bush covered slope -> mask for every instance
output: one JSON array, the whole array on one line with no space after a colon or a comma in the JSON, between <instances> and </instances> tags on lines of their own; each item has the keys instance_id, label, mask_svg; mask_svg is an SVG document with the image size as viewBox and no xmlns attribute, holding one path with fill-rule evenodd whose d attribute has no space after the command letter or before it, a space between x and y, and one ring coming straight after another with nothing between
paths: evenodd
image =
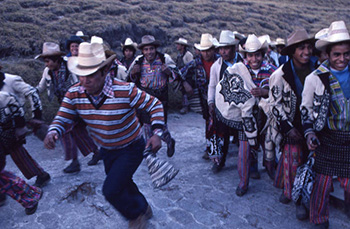
<instances>
[{"instance_id":1,"label":"bush covered slope","mask_svg":"<svg viewBox=\"0 0 350 229\"><path fill-rule=\"evenodd\" d=\"M273 38L286 36L297 26L303 26L312 34L325 27L335 20L342 20L349 22L350 14L348 5L350 1L302 0L291 1L287 0L240 0L236 1L222 0L179 0L175 1L169 0L123 0L119 1L105 0L0 0L0 51L1 63L5 71L22 75L28 82L35 84L39 81L44 64L39 61L34 61L33 57L41 52L43 41L54 41L63 44L66 39L80 29L88 35L97 35L103 37L115 51L120 51L120 43L124 41L127 36L139 42L143 34L151 34L163 42L163 50L175 57L174 41L180 36L187 38L191 43L199 42L201 33L208 32L218 37L221 30L225 29L236 30L242 33L268 34Z\"/></svg>"}]
</instances>

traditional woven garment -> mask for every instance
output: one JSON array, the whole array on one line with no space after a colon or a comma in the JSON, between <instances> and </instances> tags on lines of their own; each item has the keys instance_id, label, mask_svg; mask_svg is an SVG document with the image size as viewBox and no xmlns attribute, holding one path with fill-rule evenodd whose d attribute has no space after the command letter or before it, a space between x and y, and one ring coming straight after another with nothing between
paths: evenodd
<instances>
[{"instance_id":1,"label":"traditional woven garment","mask_svg":"<svg viewBox=\"0 0 350 229\"><path fill-rule=\"evenodd\" d=\"M315 167L315 171L318 173L332 176L345 177L350 178L350 132L340 131L325 129L318 135L322 147L318 147L316 150Z\"/></svg>"}]
</instances>

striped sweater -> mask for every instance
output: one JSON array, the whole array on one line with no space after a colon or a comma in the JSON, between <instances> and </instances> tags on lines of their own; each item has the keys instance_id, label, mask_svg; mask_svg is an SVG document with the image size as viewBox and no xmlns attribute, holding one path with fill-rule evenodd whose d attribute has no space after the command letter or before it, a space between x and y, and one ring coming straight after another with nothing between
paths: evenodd
<instances>
[{"instance_id":1,"label":"striped sweater","mask_svg":"<svg viewBox=\"0 0 350 229\"><path fill-rule=\"evenodd\" d=\"M78 83L70 88L63 99L61 106L49 129L49 130L56 130L61 136L73 123L77 116L83 119L87 125L90 134L98 145L107 149L113 149L122 148L130 144L135 140L139 138L141 134L139 121L136 116L136 109L141 109L150 113L151 117L152 129L162 129L164 124L164 116L163 107L160 101L156 98L147 94L136 87L134 83L129 83L113 80L112 88L114 93L113 97L106 97L99 106L94 106L90 101L88 95L80 90L82 86Z\"/></svg>"}]
</instances>

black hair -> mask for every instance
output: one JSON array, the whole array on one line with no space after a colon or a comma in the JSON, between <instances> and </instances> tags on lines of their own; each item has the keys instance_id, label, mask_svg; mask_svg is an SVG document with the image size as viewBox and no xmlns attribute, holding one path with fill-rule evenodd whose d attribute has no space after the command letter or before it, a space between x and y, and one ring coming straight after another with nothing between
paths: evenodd
<instances>
[{"instance_id":1,"label":"black hair","mask_svg":"<svg viewBox=\"0 0 350 229\"><path fill-rule=\"evenodd\" d=\"M63 58L61 56L57 55L53 56L49 56L43 57L43 59L47 59L45 58L52 60L54 62L58 62L56 61L62 62Z\"/></svg>"},{"instance_id":2,"label":"black hair","mask_svg":"<svg viewBox=\"0 0 350 229\"><path fill-rule=\"evenodd\" d=\"M123 54L125 50L128 49L132 50L134 53L135 56L136 50L133 46L124 46L122 50Z\"/></svg>"},{"instance_id":3,"label":"black hair","mask_svg":"<svg viewBox=\"0 0 350 229\"><path fill-rule=\"evenodd\" d=\"M307 41L303 41L295 44L291 46L290 45L288 56L292 57L295 52L297 48L298 47L304 44L312 44L310 45L314 46L314 40L305 40Z\"/></svg>"},{"instance_id":4,"label":"black hair","mask_svg":"<svg viewBox=\"0 0 350 229\"><path fill-rule=\"evenodd\" d=\"M328 55L330 55L331 50L335 45L339 45L348 44L350 45L350 41L343 41L336 43L328 45L327 44L326 50L325 50Z\"/></svg>"},{"instance_id":5,"label":"black hair","mask_svg":"<svg viewBox=\"0 0 350 229\"><path fill-rule=\"evenodd\" d=\"M4 84L5 74L4 73L0 71L0 90L2 88Z\"/></svg>"}]
</instances>

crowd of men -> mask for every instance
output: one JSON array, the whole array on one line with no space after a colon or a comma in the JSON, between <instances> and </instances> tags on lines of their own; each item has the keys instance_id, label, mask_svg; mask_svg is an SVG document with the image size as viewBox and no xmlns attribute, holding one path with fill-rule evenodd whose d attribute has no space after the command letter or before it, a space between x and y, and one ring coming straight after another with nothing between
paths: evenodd
<instances>
[{"instance_id":1,"label":"crowd of men","mask_svg":"<svg viewBox=\"0 0 350 229\"><path fill-rule=\"evenodd\" d=\"M191 110L203 114L206 143L203 158L213 162L212 171L217 174L224 167L230 143L239 144L237 167L240 181L235 194L241 197L247 193L250 179L260 179L258 154L262 152L263 164L275 187L283 189L279 201L285 205L294 200L296 208L296 218L300 220L308 219L318 228L329 228L329 196L332 189L333 181L336 177L344 189L346 213L350 218L350 75L349 67L350 55L350 37L344 21L336 21L312 37L304 28L295 29L285 40L281 38L271 41L268 35L258 36L254 34L244 35L236 31L222 30L218 40L208 33L202 34L199 43L194 43L195 55L190 52L191 45L183 36L174 41L178 54L174 62L169 55L158 51L161 44L153 35L144 35L138 45L129 37L121 46L124 57L120 58L101 37L92 36L90 40L80 31L66 41L67 55L61 51L58 43L44 42L42 53L34 58L45 61L42 79L38 85L27 85L21 77L1 72L0 93L1 100L0 191L0 205L4 203L7 194L15 199L24 207L27 214L32 214L36 211L43 187L50 179L50 175L34 160L23 146L27 129L23 108L26 98L31 102L33 118L26 123L36 132L43 126L40 93L46 90L50 101L55 97L60 104L59 111L47 130L44 142L45 148L54 149L58 139L62 143L66 159L73 162L63 170L66 174L79 172L78 149L85 157L92 152L94 157L87 164L96 165L101 158L104 163L106 175L102 190L107 201L112 205L128 220L130 228L145 228L147 220L153 216L151 207L132 179L134 173L142 161L144 149L150 147L155 153L160 149L162 140L166 143L168 158L175 154L175 141L166 126L169 102L169 83L182 93L182 106L180 113L185 114ZM314 174L313 189L296 196L293 186L295 182L298 168L306 163L309 158L314 158ZM34 186L29 185L22 179L4 169L8 153L27 179L37 176Z\"/></svg>"}]
</instances>

